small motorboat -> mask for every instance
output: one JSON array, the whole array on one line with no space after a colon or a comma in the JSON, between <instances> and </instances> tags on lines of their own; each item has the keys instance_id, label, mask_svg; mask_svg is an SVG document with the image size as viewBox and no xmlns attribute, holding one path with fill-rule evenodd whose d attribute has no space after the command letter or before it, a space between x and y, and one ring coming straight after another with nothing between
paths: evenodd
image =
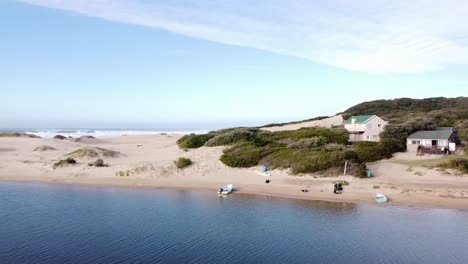
<instances>
[{"instance_id":1,"label":"small motorboat","mask_svg":"<svg viewBox=\"0 0 468 264\"><path fill-rule=\"evenodd\" d=\"M233 186L232 184L229 184L221 188L216 192L221 195L226 195L232 192Z\"/></svg>"},{"instance_id":2,"label":"small motorboat","mask_svg":"<svg viewBox=\"0 0 468 264\"><path fill-rule=\"evenodd\" d=\"M382 203L386 203L388 200L386 196L382 194L376 194L375 193L374 198L377 201L375 202Z\"/></svg>"}]
</instances>

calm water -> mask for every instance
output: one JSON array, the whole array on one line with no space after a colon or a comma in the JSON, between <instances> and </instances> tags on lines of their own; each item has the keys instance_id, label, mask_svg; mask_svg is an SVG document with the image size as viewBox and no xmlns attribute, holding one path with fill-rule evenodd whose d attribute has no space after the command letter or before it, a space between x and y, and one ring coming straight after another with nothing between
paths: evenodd
<instances>
[{"instance_id":1,"label":"calm water","mask_svg":"<svg viewBox=\"0 0 468 264\"><path fill-rule=\"evenodd\" d=\"M16 183L0 183L0 263L332 263L468 263L468 212L449 210L322 203L273 198L235 195L220 199L213 193L164 190L144 190Z\"/></svg>"}]
</instances>

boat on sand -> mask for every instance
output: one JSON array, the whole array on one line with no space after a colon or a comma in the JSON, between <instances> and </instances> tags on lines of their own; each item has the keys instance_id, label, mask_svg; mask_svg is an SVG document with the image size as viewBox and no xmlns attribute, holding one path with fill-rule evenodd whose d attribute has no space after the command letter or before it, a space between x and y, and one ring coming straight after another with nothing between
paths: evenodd
<instances>
[{"instance_id":1,"label":"boat on sand","mask_svg":"<svg viewBox=\"0 0 468 264\"><path fill-rule=\"evenodd\" d=\"M374 198L377 201L375 202L382 203L386 203L388 200L386 196L382 194L376 194L375 193Z\"/></svg>"},{"instance_id":2,"label":"boat on sand","mask_svg":"<svg viewBox=\"0 0 468 264\"><path fill-rule=\"evenodd\" d=\"M221 188L216 192L221 195L226 195L232 192L233 186L232 184L229 184Z\"/></svg>"}]
</instances>

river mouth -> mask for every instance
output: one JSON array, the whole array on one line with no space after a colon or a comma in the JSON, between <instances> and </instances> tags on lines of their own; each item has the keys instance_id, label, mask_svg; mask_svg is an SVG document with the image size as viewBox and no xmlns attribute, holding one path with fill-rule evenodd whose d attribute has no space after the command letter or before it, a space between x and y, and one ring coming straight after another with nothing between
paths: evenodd
<instances>
[{"instance_id":1,"label":"river mouth","mask_svg":"<svg viewBox=\"0 0 468 264\"><path fill-rule=\"evenodd\" d=\"M200 191L153 189L142 189L25 183L0 183L0 214L2 218L0 248L0 263L112 263L116 262L153 263L219 263L220 258L229 263L464 263L468 256L464 249L465 238L468 233L468 211L397 206L382 207L373 205L310 201L242 194L220 198L210 192Z\"/></svg>"}]
</instances>

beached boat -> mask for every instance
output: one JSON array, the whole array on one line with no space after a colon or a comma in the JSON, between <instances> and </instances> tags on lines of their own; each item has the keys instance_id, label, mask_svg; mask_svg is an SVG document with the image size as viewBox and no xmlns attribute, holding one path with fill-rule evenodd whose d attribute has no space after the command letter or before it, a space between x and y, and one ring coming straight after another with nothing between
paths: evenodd
<instances>
[{"instance_id":1,"label":"beached boat","mask_svg":"<svg viewBox=\"0 0 468 264\"><path fill-rule=\"evenodd\" d=\"M233 186L232 184L229 184L221 188L217 191L217 193L222 195L226 195L232 192Z\"/></svg>"},{"instance_id":2,"label":"beached boat","mask_svg":"<svg viewBox=\"0 0 468 264\"><path fill-rule=\"evenodd\" d=\"M375 202L382 203L386 203L388 200L386 196L382 194L376 194L375 193L374 198L377 201Z\"/></svg>"}]
</instances>

